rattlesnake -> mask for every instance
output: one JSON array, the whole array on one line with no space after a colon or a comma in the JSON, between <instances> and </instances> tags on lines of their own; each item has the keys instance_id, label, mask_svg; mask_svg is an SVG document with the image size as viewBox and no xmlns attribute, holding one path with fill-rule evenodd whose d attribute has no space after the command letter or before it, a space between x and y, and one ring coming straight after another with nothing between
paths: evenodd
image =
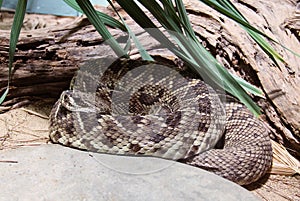
<instances>
[{"instance_id":1,"label":"rattlesnake","mask_svg":"<svg viewBox=\"0 0 300 201\"><path fill-rule=\"evenodd\" d=\"M153 63L131 60L120 60L115 61L99 59L87 63L78 73L72 83L71 89L64 91L52 110L50 116L50 137L53 142L68 146L90 151L106 153L131 155L142 154L171 159L208 170L241 185L248 184L257 180L270 168L272 159L272 150L268 132L262 123L251 114L246 107L232 98L226 98L226 102L222 103L222 96L202 81L182 72L178 72L174 67Z\"/></svg>"}]
</instances>

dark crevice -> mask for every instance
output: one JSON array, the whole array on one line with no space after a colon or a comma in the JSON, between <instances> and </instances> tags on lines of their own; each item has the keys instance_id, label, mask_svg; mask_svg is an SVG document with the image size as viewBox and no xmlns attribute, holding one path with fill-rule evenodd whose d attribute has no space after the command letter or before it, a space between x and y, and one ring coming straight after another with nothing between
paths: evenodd
<instances>
[{"instance_id":1,"label":"dark crevice","mask_svg":"<svg viewBox=\"0 0 300 201\"><path fill-rule=\"evenodd\" d=\"M37 47L38 47L42 45L46 45L51 43L52 41L53 43L53 39L42 39L44 40L36 41L30 41L27 43L18 44L17 47L18 50L23 51L33 50L35 49L36 51Z\"/></svg>"},{"instance_id":2,"label":"dark crevice","mask_svg":"<svg viewBox=\"0 0 300 201\"><path fill-rule=\"evenodd\" d=\"M288 138L287 140L285 133L277 126L276 126L275 122L273 122L266 114L266 120L271 127L274 128L277 133L282 137L283 141L285 147L288 147L292 149L287 149L289 152L291 154L299 160L300 160L300 148L297 143L293 144ZM264 92L265 96L266 94L266 100L264 100L270 104L270 106L268 106L273 108L275 112L277 117L278 117L283 128L285 128L291 132L296 139L296 140L300 141L300 138L296 135L294 134L294 130L291 126L290 124L286 123L286 122L283 118L281 113L278 110L275 104L273 103L272 98L271 99L265 91ZM275 133L274 136L276 137Z\"/></svg>"},{"instance_id":3,"label":"dark crevice","mask_svg":"<svg viewBox=\"0 0 300 201\"><path fill-rule=\"evenodd\" d=\"M54 61L57 61L64 60L64 59L57 56L56 51L43 51L39 52L36 51L29 53L26 56L26 57L23 55L19 55L17 51L14 57L14 61L22 60L22 63L27 63L27 61L36 60Z\"/></svg>"},{"instance_id":4,"label":"dark crevice","mask_svg":"<svg viewBox=\"0 0 300 201\"><path fill-rule=\"evenodd\" d=\"M255 12L255 13L259 13L258 12L257 8L256 8L253 6L243 1L238 0L237 2L242 5L243 5L248 8Z\"/></svg>"},{"instance_id":5,"label":"dark crevice","mask_svg":"<svg viewBox=\"0 0 300 201\"><path fill-rule=\"evenodd\" d=\"M300 40L300 30L298 29L290 28L291 33L296 37L299 42Z\"/></svg>"},{"instance_id":6,"label":"dark crevice","mask_svg":"<svg viewBox=\"0 0 300 201\"><path fill-rule=\"evenodd\" d=\"M102 41L77 41L76 43L77 45L86 47L93 46L97 46L102 44L104 42Z\"/></svg>"},{"instance_id":7,"label":"dark crevice","mask_svg":"<svg viewBox=\"0 0 300 201\"><path fill-rule=\"evenodd\" d=\"M197 16L198 18L202 17L210 19L212 19L212 16L206 13L199 11L197 11L188 9L186 10L189 15L192 15L190 14Z\"/></svg>"}]
</instances>

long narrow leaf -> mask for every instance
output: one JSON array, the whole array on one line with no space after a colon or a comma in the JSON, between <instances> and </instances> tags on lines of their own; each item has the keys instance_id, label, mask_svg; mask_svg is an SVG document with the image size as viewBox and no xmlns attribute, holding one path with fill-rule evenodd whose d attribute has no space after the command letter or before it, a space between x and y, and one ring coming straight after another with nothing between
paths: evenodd
<instances>
[{"instance_id":1,"label":"long narrow leaf","mask_svg":"<svg viewBox=\"0 0 300 201\"><path fill-rule=\"evenodd\" d=\"M19 0L16 9L15 14L11 31L10 36L9 58L9 80L13 69L12 67L13 61L14 56L17 43L20 32L25 14L27 2L27 0Z\"/></svg>"},{"instance_id":2,"label":"long narrow leaf","mask_svg":"<svg viewBox=\"0 0 300 201\"><path fill-rule=\"evenodd\" d=\"M98 17L97 13L93 7L89 0L76 0L76 1L79 6L84 12L89 20L100 34L103 38L110 46L119 58L120 57L128 57L127 53L124 51L118 43L113 37L105 26L103 22L99 16Z\"/></svg>"},{"instance_id":3,"label":"long narrow leaf","mask_svg":"<svg viewBox=\"0 0 300 201\"><path fill-rule=\"evenodd\" d=\"M198 57L196 61L192 59L184 57L177 52L175 54L185 61L188 64L195 70L203 77L207 80L210 79L209 83L210 85L214 85L214 87L220 87L220 84L224 83L224 89L236 97L250 109L254 114L254 115L258 116L262 113L260 113L260 109L244 90L243 85L245 88L249 86L245 84L245 81L242 82L242 85L231 75L229 73L226 69L219 64L217 62L209 53L202 53L201 52L200 57ZM204 66L202 66L198 64L207 65L215 69L216 66L218 74L214 71L210 71L210 68L200 68ZM256 88L254 87L254 89L258 89ZM189 45L193 46L192 44Z\"/></svg>"},{"instance_id":4,"label":"long narrow leaf","mask_svg":"<svg viewBox=\"0 0 300 201\"><path fill-rule=\"evenodd\" d=\"M249 96L244 90L239 83L225 68L220 65L217 61L204 47L200 46L196 43L189 41L191 42L187 42L185 46L189 48L189 51L197 64L196 66L192 66L205 80L209 80L209 83L215 87L223 87L219 84L224 83L224 89L236 97L250 109L256 116L260 115L260 109Z\"/></svg>"},{"instance_id":5,"label":"long narrow leaf","mask_svg":"<svg viewBox=\"0 0 300 201\"><path fill-rule=\"evenodd\" d=\"M185 47L189 49L189 52L198 65L194 66L195 70L203 77L209 78L215 85L219 86L219 84L223 79L224 85L225 90L229 92L233 95L239 98L241 102L242 102L256 115L260 115L260 110L250 97L245 93L244 89L247 89L249 91L255 91L257 95L261 91L245 81L241 82L237 80L224 68L220 65L214 57L212 57L210 53L206 51L206 49L201 45L196 37L192 37L195 43L185 43ZM180 7L182 15L185 13L185 9ZM193 30L187 30L191 37ZM178 0L177 5L182 6L180 0ZM186 24L185 29L189 29ZM187 21L183 21L182 23L187 23ZM180 41L184 41L183 37ZM201 67L201 69L198 68Z\"/></svg>"},{"instance_id":6,"label":"long narrow leaf","mask_svg":"<svg viewBox=\"0 0 300 201\"><path fill-rule=\"evenodd\" d=\"M141 27L145 29L152 30L151 32L148 32L151 36L157 39L157 38L161 39L159 41L163 44L172 49L176 49L176 48L172 42L161 32L158 28L141 9L133 0L125 0L127 1L120 0L116 0L121 7L133 18L135 22L139 24Z\"/></svg>"},{"instance_id":7,"label":"long narrow leaf","mask_svg":"<svg viewBox=\"0 0 300 201\"><path fill-rule=\"evenodd\" d=\"M0 98L0 104L2 104L6 97L9 91L9 86L8 86Z\"/></svg>"},{"instance_id":8,"label":"long narrow leaf","mask_svg":"<svg viewBox=\"0 0 300 201\"><path fill-rule=\"evenodd\" d=\"M243 88L246 91L256 96L263 98L265 98L265 96L263 96L263 92L258 88L241 78L233 74L231 74L235 79Z\"/></svg>"},{"instance_id":9,"label":"long narrow leaf","mask_svg":"<svg viewBox=\"0 0 300 201\"><path fill-rule=\"evenodd\" d=\"M99 17L100 17L104 24L105 24L112 27L117 28L123 31L126 31L126 29L124 25L117 20L110 16L104 13L97 11L96 12ZM81 8L80 8L76 2L76 0L64 0L64 2L68 4L68 5L74 9L79 12L84 13Z\"/></svg>"},{"instance_id":10,"label":"long narrow leaf","mask_svg":"<svg viewBox=\"0 0 300 201\"><path fill-rule=\"evenodd\" d=\"M250 28L243 26L245 25L241 25L248 33L260 46L274 61L276 64L276 60L274 59L277 59L282 62L285 63L284 59L278 54L268 42L263 39L261 35L253 30L249 29ZM224 0L218 0L219 3L227 9L233 13L242 20L250 25L246 18L241 14L238 10L230 1ZM270 39L273 41L276 41L272 39Z\"/></svg>"},{"instance_id":11,"label":"long narrow leaf","mask_svg":"<svg viewBox=\"0 0 300 201\"><path fill-rule=\"evenodd\" d=\"M195 33L188 18L186 10L184 5L182 1L180 0L175 0L175 3L179 13L179 16L184 26L185 24L186 28L184 29L188 31L188 33L185 33L190 37L194 39L192 40L197 40L196 37Z\"/></svg>"},{"instance_id":12,"label":"long narrow leaf","mask_svg":"<svg viewBox=\"0 0 300 201\"><path fill-rule=\"evenodd\" d=\"M226 16L234 20L244 26L258 33L272 41L277 42L271 38L267 35L249 24L250 23L245 22L244 18L239 17L236 13L232 12L218 3L218 1L214 0L198 0L201 1L209 6L214 9Z\"/></svg>"},{"instance_id":13,"label":"long narrow leaf","mask_svg":"<svg viewBox=\"0 0 300 201\"><path fill-rule=\"evenodd\" d=\"M156 1L143 0L139 0L140 3L151 12L152 15L163 25L166 30L169 30L174 31L178 33L182 33L182 31L178 25L180 25L180 21L175 18L176 15L172 13L171 15L167 15L167 14ZM163 1L161 2L165 5L163 6L171 6ZM172 9L168 9L169 13L173 10Z\"/></svg>"},{"instance_id":14,"label":"long narrow leaf","mask_svg":"<svg viewBox=\"0 0 300 201\"><path fill-rule=\"evenodd\" d=\"M299 57L300 57L300 55L297 53L291 50L272 38L267 35L254 27L248 23L248 21L242 15L235 7L232 3L226 0L198 0L206 4L229 18L234 20L240 24L248 33L251 32L256 34L250 34L250 35L262 48L266 53L275 59L275 58L286 64L284 60L261 36L262 36L275 43L279 45L293 54Z\"/></svg>"},{"instance_id":15,"label":"long narrow leaf","mask_svg":"<svg viewBox=\"0 0 300 201\"><path fill-rule=\"evenodd\" d=\"M162 14L163 10L158 3L150 4L150 2L145 0L139 0L140 3L151 12L151 13L165 29L167 29L177 42L178 48L173 48L174 44L171 45L164 42L166 41L170 42L159 35L148 33L151 35L158 41L179 57L184 61L206 80L210 80L211 83L218 87L222 87L222 82L224 81L225 90L237 97L256 115L260 114L260 110L240 85L224 68L220 69L220 65L215 58L210 55L194 36L193 38L189 37L194 35L190 33L186 36L182 35L181 26L184 27L185 31L190 32L190 31L180 18L174 13L174 9L169 7L173 5L168 5L169 0L161 0L161 4L168 11ZM120 0L117 0L124 10L143 28L147 29L151 23L144 23L151 20L142 12L143 17L139 16L138 8L132 9L135 4L135 3L129 0L125 2ZM168 17L166 13L172 14ZM127 5L128 2L134 5Z\"/></svg>"},{"instance_id":16,"label":"long narrow leaf","mask_svg":"<svg viewBox=\"0 0 300 201\"><path fill-rule=\"evenodd\" d=\"M109 3L116 13L117 13L118 17L119 17L126 28L126 30L127 30L130 37L129 38L128 45L132 43L130 43L130 38L134 39L133 40L133 41L138 49L143 60L152 61L154 60L149 54L145 48L143 46L138 40L134 33L132 32L130 28L125 22L125 21L115 8L113 4L110 0L108 0Z\"/></svg>"},{"instance_id":17,"label":"long narrow leaf","mask_svg":"<svg viewBox=\"0 0 300 201\"><path fill-rule=\"evenodd\" d=\"M9 64L8 69L9 67L8 76L8 81L7 88L4 93L1 97L0 100L0 105L3 102L9 91L9 89L11 77L13 70L13 64L14 56L18 39L23 22L23 21L25 14L27 2L27 0L19 0L17 5L16 9L12 26L10 36L9 56ZM1 2L0 2L1 4L3 3Z\"/></svg>"}]
</instances>

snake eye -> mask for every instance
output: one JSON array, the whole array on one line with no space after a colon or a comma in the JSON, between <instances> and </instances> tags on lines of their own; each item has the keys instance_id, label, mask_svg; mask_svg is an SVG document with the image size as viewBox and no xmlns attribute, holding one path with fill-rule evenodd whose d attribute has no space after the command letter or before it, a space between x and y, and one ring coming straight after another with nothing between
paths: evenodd
<instances>
[{"instance_id":1,"label":"snake eye","mask_svg":"<svg viewBox=\"0 0 300 201\"><path fill-rule=\"evenodd\" d=\"M82 96L82 94L81 93L68 90L66 91L64 91L61 95L61 102L62 106L64 106L67 110L72 111L80 111L87 106L85 102L86 102Z\"/></svg>"},{"instance_id":2,"label":"snake eye","mask_svg":"<svg viewBox=\"0 0 300 201\"><path fill-rule=\"evenodd\" d=\"M73 97L73 95L72 91L66 90L68 91L63 91L63 93L62 93L60 98L61 102L61 105L67 109L67 110L74 111L75 109L76 104L75 104L76 102Z\"/></svg>"}]
</instances>

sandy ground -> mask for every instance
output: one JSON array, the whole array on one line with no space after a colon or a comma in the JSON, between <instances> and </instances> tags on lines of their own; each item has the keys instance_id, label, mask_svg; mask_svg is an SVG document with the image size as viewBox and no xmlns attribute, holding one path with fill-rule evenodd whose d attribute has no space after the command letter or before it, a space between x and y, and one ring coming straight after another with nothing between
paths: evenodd
<instances>
[{"instance_id":1,"label":"sandy ground","mask_svg":"<svg viewBox=\"0 0 300 201\"><path fill-rule=\"evenodd\" d=\"M54 100L44 100L23 108L16 109L0 114L0 150L15 149L24 146L40 146L38 145L49 143L48 130L48 115ZM300 201L300 175L293 176L267 175L259 181L246 187L249 190L264 200L271 201L285 201L287 200ZM0 161L0 162L7 162L5 161Z\"/></svg>"}]
</instances>

